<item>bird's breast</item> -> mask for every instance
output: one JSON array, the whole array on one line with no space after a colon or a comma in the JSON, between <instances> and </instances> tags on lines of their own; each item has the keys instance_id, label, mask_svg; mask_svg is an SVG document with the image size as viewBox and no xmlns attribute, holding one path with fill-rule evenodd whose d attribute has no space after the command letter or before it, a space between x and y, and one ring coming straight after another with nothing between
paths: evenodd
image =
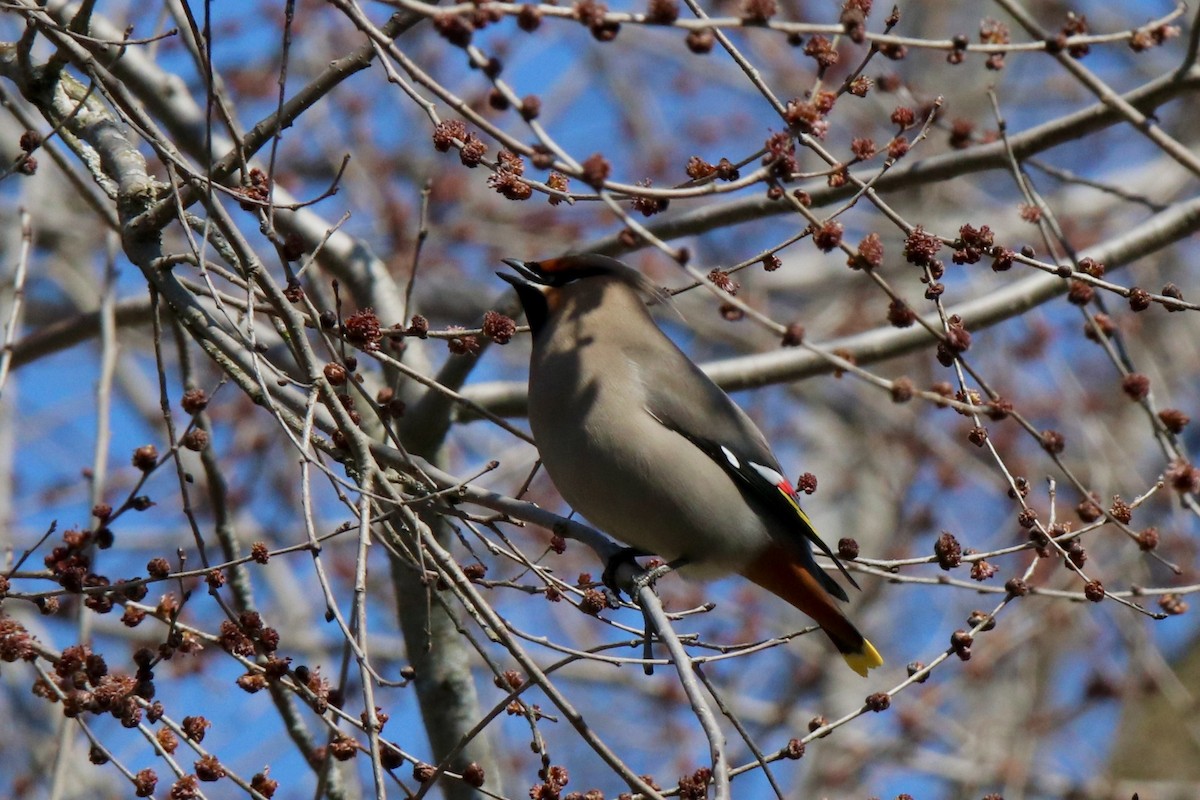
<instances>
[{"instance_id":1,"label":"bird's breast","mask_svg":"<svg viewBox=\"0 0 1200 800\"><path fill-rule=\"evenodd\" d=\"M636 354L616 347L606 351L601 339L581 339L572 347L548 347L531 364L529 412L531 427L547 472L565 501L592 523L621 542L671 559L687 557L694 573L710 576L738 570L768 544L771 539L761 519L747 506L738 488L720 467L684 437L665 427L647 410L646 373L651 371Z\"/></svg>"}]
</instances>

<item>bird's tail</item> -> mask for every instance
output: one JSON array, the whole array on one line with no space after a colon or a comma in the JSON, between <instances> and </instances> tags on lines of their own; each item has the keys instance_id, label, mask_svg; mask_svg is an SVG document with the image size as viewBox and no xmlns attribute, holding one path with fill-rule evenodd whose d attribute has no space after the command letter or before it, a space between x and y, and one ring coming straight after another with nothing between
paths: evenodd
<instances>
[{"instance_id":1,"label":"bird's tail","mask_svg":"<svg viewBox=\"0 0 1200 800\"><path fill-rule=\"evenodd\" d=\"M783 599L813 619L833 642L851 669L865 678L869 669L881 666L884 662L879 653L840 610L833 597L828 594L813 574L796 556L781 545L773 545L741 571L745 577Z\"/></svg>"}]
</instances>

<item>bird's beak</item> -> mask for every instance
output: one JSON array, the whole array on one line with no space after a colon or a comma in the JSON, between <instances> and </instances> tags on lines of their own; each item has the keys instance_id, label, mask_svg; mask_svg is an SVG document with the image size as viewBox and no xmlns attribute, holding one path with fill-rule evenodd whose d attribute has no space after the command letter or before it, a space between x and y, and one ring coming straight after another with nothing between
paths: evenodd
<instances>
[{"instance_id":1,"label":"bird's beak","mask_svg":"<svg viewBox=\"0 0 1200 800\"><path fill-rule=\"evenodd\" d=\"M533 285L522 277L503 272L497 271L495 274L500 278L510 284L519 291L523 289L534 288Z\"/></svg>"},{"instance_id":2,"label":"bird's beak","mask_svg":"<svg viewBox=\"0 0 1200 800\"><path fill-rule=\"evenodd\" d=\"M513 286L524 310L527 319L536 336L548 317L550 302L548 297L557 294L537 268L538 262L526 262L516 259L507 258L502 261L515 271L517 275L500 272L496 273L499 277Z\"/></svg>"},{"instance_id":3,"label":"bird's beak","mask_svg":"<svg viewBox=\"0 0 1200 800\"><path fill-rule=\"evenodd\" d=\"M529 263L513 258L504 258L502 262L517 272L520 277L498 272L497 275L517 288L533 286L543 286L547 285L545 277Z\"/></svg>"}]
</instances>

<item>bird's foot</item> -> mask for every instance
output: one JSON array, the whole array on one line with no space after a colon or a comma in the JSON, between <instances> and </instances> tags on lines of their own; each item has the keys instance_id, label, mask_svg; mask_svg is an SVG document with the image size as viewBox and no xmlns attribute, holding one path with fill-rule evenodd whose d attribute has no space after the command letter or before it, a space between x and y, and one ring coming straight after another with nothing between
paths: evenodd
<instances>
[{"instance_id":1,"label":"bird's foot","mask_svg":"<svg viewBox=\"0 0 1200 800\"><path fill-rule=\"evenodd\" d=\"M635 548L627 547L621 549L609 558L601 575L603 584L619 598L621 590L620 583L617 578L617 572L622 565L630 565L635 572L641 571L641 566L637 563L636 558L652 555L648 552Z\"/></svg>"},{"instance_id":2,"label":"bird's foot","mask_svg":"<svg viewBox=\"0 0 1200 800\"><path fill-rule=\"evenodd\" d=\"M635 593L648 586L653 586L660 578L673 571L687 564L688 560L685 558L680 558L673 561L662 564L643 572L633 579Z\"/></svg>"},{"instance_id":3,"label":"bird's foot","mask_svg":"<svg viewBox=\"0 0 1200 800\"><path fill-rule=\"evenodd\" d=\"M643 571L633 579L632 593L641 608L645 625L645 631L643 639L643 670L646 675L653 675L653 650L652 646L655 639L654 625L645 605L641 603L640 596L641 588L652 587L657 580L670 572L683 566L687 563L687 558L679 558L673 561L659 565L651 569Z\"/></svg>"}]
</instances>

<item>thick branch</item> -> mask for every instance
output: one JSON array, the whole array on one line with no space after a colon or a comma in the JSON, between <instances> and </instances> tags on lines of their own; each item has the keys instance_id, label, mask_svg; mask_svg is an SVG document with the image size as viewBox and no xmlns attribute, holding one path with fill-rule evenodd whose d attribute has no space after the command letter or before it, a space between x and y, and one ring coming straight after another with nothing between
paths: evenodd
<instances>
[{"instance_id":1,"label":"thick branch","mask_svg":"<svg viewBox=\"0 0 1200 800\"><path fill-rule=\"evenodd\" d=\"M1090 257L1112 269L1126 265L1172 244L1200 230L1200 198L1164 210L1120 237L1082 252L1080 257ZM730 391L792 381L834 371L834 365L811 351L787 349L727 359L701 366L723 388ZM1020 315L1030 309L1065 293L1069 287L1067 281L1053 274L1039 273L947 309L947 313L960 315L971 330L983 329ZM923 327L915 325L904 329L886 327L822 343L818 347L826 352L847 351L860 366L896 358L937 344ZM462 393L472 401L499 415L520 416L525 413L526 387L524 381L488 382L465 387ZM938 325L938 316L933 313L926 321Z\"/></svg>"}]
</instances>

